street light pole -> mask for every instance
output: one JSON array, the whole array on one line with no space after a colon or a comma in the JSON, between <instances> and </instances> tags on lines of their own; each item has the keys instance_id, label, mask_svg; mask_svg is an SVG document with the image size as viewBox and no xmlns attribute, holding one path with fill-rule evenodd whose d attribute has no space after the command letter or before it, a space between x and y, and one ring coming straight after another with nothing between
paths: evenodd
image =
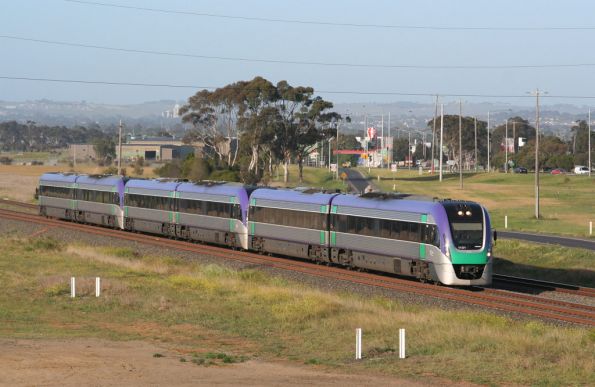
<instances>
[{"instance_id":1,"label":"street light pole","mask_svg":"<svg viewBox=\"0 0 595 387\"><path fill-rule=\"evenodd\" d=\"M588 174L590 178L591 176L591 171L592 167L591 160L591 110L589 107L588 118L588 165Z\"/></svg>"}]
</instances>

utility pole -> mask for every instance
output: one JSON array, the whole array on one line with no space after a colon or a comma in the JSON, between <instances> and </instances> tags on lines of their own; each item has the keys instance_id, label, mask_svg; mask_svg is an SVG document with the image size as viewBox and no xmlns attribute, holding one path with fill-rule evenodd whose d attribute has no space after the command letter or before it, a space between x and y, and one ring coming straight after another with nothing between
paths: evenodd
<instances>
[{"instance_id":1,"label":"utility pole","mask_svg":"<svg viewBox=\"0 0 595 387\"><path fill-rule=\"evenodd\" d=\"M394 143L393 139L391 137L391 114L389 110L388 115L388 137L393 144L390 144L390 146L387 146L387 158L389 165L389 167L392 162L393 158L392 152L393 154ZM391 152L388 152L388 148L392 149L391 150Z\"/></svg>"},{"instance_id":2,"label":"utility pole","mask_svg":"<svg viewBox=\"0 0 595 387\"><path fill-rule=\"evenodd\" d=\"M336 178L338 181L339 171L339 132L341 120L340 119L337 123L337 131L336 135L337 139L336 144L336 153L337 157L336 158L337 162L336 169Z\"/></svg>"},{"instance_id":3,"label":"utility pole","mask_svg":"<svg viewBox=\"0 0 595 387\"><path fill-rule=\"evenodd\" d=\"M384 116L382 113L381 120L381 150L380 154L381 162L381 168L384 168L384 158L383 154L384 150Z\"/></svg>"},{"instance_id":4,"label":"utility pole","mask_svg":"<svg viewBox=\"0 0 595 387\"><path fill-rule=\"evenodd\" d=\"M505 166L504 164L505 173L508 173L508 123L509 119L507 117L505 125L505 142L504 140L505 146Z\"/></svg>"},{"instance_id":5,"label":"utility pole","mask_svg":"<svg viewBox=\"0 0 595 387\"><path fill-rule=\"evenodd\" d=\"M444 117L444 107L442 103L441 105L441 112L440 133L440 137L439 166L439 181L441 182L443 178L443 139Z\"/></svg>"},{"instance_id":6,"label":"utility pole","mask_svg":"<svg viewBox=\"0 0 595 387\"><path fill-rule=\"evenodd\" d=\"M438 108L438 95L436 95L435 106L435 108L433 120L432 141L431 156L432 157L431 164L431 173L434 174L435 172L435 140L436 124Z\"/></svg>"},{"instance_id":7,"label":"utility pole","mask_svg":"<svg viewBox=\"0 0 595 387\"><path fill-rule=\"evenodd\" d=\"M591 110L589 107L588 116L588 165L588 174L590 178L591 176L591 171L592 167L591 160Z\"/></svg>"},{"instance_id":8,"label":"utility pole","mask_svg":"<svg viewBox=\"0 0 595 387\"><path fill-rule=\"evenodd\" d=\"M514 121L512 122L513 126L513 152L515 155L515 159L516 157L516 152L517 154L516 146L517 148L516 141L516 121Z\"/></svg>"},{"instance_id":9,"label":"utility pole","mask_svg":"<svg viewBox=\"0 0 595 387\"><path fill-rule=\"evenodd\" d=\"M474 119L474 169L476 173L477 171L477 165L478 161L477 156L477 120L475 116Z\"/></svg>"},{"instance_id":10,"label":"utility pole","mask_svg":"<svg viewBox=\"0 0 595 387\"><path fill-rule=\"evenodd\" d=\"M462 102L460 99L459 104L459 169L460 185L460 189L463 189L463 185L462 164Z\"/></svg>"},{"instance_id":11,"label":"utility pole","mask_svg":"<svg viewBox=\"0 0 595 387\"><path fill-rule=\"evenodd\" d=\"M119 126L119 141L118 139L119 146L118 144L119 149L118 154L118 175L122 175L121 163L122 155L122 122L120 119Z\"/></svg>"},{"instance_id":12,"label":"utility pole","mask_svg":"<svg viewBox=\"0 0 595 387\"><path fill-rule=\"evenodd\" d=\"M73 170L76 171L76 144L73 144Z\"/></svg>"},{"instance_id":13,"label":"utility pole","mask_svg":"<svg viewBox=\"0 0 595 387\"><path fill-rule=\"evenodd\" d=\"M488 110L487 121L487 172L490 172L490 113Z\"/></svg>"},{"instance_id":14,"label":"utility pole","mask_svg":"<svg viewBox=\"0 0 595 387\"><path fill-rule=\"evenodd\" d=\"M535 218L539 219L540 213L539 202L540 198L539 185L539 129L540 119L539 100L540 92L538 88L532 94L536 96L536 129L535 152Z\"/></svg>"},{"instance_id":15,"label":"utility pole","mask_svg":"<svg viewBox=\"0 0 595 387\"><path fill-rule=\"evenodd\" d=\"M409 170L411 170L412 159L411 144L411 131L409 131L408 134L408 143L409 161L408 159Z\"/></svg>"}]
</instances>

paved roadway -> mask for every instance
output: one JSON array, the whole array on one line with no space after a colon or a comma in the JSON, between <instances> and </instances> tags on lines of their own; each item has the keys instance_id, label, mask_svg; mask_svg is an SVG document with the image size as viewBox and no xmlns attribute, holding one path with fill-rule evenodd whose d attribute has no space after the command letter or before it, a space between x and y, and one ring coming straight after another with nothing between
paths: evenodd
<instances>
[{"instance_id":1,"label":"paved roadway","mask_svg":"<svg viewBox=\"0 0 595 387\"><path fill-rule=\"evenodd\" d=\"M350 168L340 168L339 173L346 173L347 177L348 183L356 193L363 193L366 188L371 183L373 187L372 181L367 179L358 171L354 169Z\"/></svg>"},{"instance_id":2,"label":"paved roadway","mask_svg":"<svg viewBox=\"0 0 595 387\"><path fill-rule=\"evenodd\" d=\"M595 250L595 240L581 239L579 238L565 237L543 234L538 234L510 231L502 231L498 230L498 237L504 239L514 239L527 241L531 242L551 244L574 248L579 248L591 250ZM340 173L345 172L347 175L348 182L355 192L363 193L366 188L369 184L375 189L374 183L373 179L367 179L357 170L350 168L340 168Z\"/></svg>"},{"instance_id":3,"label":"paved roadway","mask_svg":"<svg viewBox=\"0 0 595 387\"><path fill-rule=\"evenodd\" d=\"M498 237L504 239L515 239L533 242L542 243L561 245L566 247L587 249L591 250L595 250L595 240L582 239L578 238L554 236L555 235L537 234L520 232L510 231L498 231Z\"/></svg>"}]
</instances>

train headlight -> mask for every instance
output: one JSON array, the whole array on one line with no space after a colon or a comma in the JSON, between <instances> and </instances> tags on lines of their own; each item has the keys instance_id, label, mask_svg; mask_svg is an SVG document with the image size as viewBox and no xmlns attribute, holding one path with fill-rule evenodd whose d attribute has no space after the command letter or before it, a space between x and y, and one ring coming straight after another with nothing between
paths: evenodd
<instances>
[{"instance_id":1,"label":"train headlight","mask_svg":"<svg viewBox=\"0 0 595 387\"><path fill-rule=\"evenodd\" d=\"M464 213L468 216L471 216L472 215L471 211L466 211L466 213Z\"/></svg>"},{"instance_id":2,"label":"train headlight","mask_svg":"<svg viewBox=\"0 0 595 387\"><path fill-rule=\"evenodd\" d=\"M463 211L460 210L456 213L460 216L463 216Z\"/></svg>"}]
</instances>

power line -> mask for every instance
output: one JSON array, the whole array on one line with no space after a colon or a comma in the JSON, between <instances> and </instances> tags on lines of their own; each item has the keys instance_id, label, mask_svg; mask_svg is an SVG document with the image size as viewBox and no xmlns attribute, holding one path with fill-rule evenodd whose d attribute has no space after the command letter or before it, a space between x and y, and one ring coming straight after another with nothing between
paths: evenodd
<instances>
[{"instance_id":1,"label":"power line","mask_svg":"<svg viewBox=\"0 0 595 387\"><path fill-rule=\"evenodd\" d=\"M216 60L282 64L307 65L333 67L372 68L383 68L433 70L439 69L448 70L480 70L503 69L526 69L549 68L566 68L595 67L595 63L542 64L514 65L417 65L395 64L364 64L333 62L323 62L299 61L235 57L219 56L212 56L197 54L174 52L149 50L117 47L91 44L40 39L11 35L0 35L0 38L6 39L71 47L96 49L109 51L177 57Z\"/></svg>"},{"instance_id":2,"label":"power line","mask_svg":"<svg viewBox=\"0 0 595 387\"><path fill-rule=\"evenodd\" d=\"M253 17L212 13L143 7L101 2L77 0L64 0L64 1L77 4L133 10L169 14L206 17L226 19L263 22L284 23L310 25L318 25L338 27L372 28L393 29L428 30L444 31L446 30L459 31L533 31L572 31L595 30L595 26L580 26L572 27L568 26L550 27L546 26L536 27L501 27L489 26L485 27L471 26L441 26L417 25L366 24L354 23L343 23L323 21L292 19Z\"/></svg>"},{"instance_id":3,"label":"power line","mask_svg":"<svg viewBox=\"0 0 595 387\"><path fill-rule=\"evenodd\" d=\"M148 87L157 88L172 88L201 89L214 90L222 87L193 85L157 83L124 82L69 79L11 76L6 76L0 75L0 79L22 81L30 81L79 84L91 84L96 85L119 86ZM400 92L386 92L364 91L336 90L314 90L318 93L323 94L337 94L395 96L411 96L434 97L438 94L442 97L471 98L533 98L533 96L527 94L515 95L493 94L446 93ZM576 99L595 99L595 96L557 95L548 95L539 96L543 98Z\"/></svg>"}]
</instances>

